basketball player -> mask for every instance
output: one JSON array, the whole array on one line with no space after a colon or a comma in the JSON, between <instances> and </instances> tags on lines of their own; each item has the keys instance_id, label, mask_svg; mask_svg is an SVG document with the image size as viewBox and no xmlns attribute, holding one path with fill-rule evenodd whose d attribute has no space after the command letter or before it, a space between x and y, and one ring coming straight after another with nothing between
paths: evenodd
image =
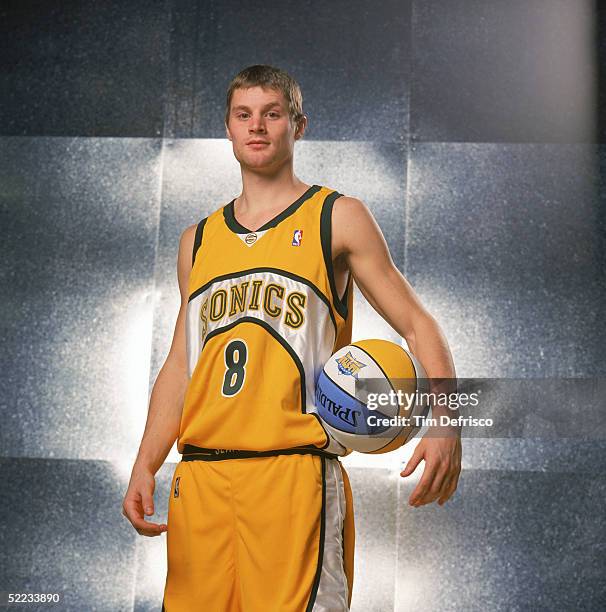
<instances>
[{"instance_id":1,"label":"basketball player","mask_svg":"<svg viewBox=\"0 0 606 612\"><path fill-rule=\"evenodd\" d=\"M182 301L170 350L154 386L145 430L122 509L139 534L153 536L167 531L168 566L163 603L165 612L298 612L350 610L353 583L354 521L352 495L348 477L339 458L350 452L325 433L313 404L315 378L331 354L351 341L354 278L366 299L403 337L430 377L455 378L452 359L442 331L393 263L381 231L364 203L326 186L304 183L293 174L294 143L303 137L307 125L299 86L285 71L259 64L245 69L234 78L228 90L225 125L242 173L242 194L182 232L177 269ZM460 469L460 436L424 436L402 475L407 477L424 458L424 474L408 501L413 506L449 500L456 488ZM182 459L173 473L167 525L146 521L143 516L153 514L154 477L176 439Z\"/></svg>"}]
</instances>

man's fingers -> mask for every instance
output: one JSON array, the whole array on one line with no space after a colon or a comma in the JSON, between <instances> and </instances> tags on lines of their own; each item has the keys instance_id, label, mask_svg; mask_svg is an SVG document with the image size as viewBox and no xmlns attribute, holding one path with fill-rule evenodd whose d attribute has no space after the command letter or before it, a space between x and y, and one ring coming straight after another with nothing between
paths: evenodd
<instances>
[{"instance_id":1,"label":"man's fingers","mask_svg":"<svg viewBox=\"0 0 606 612\"><path fill-rule=\"evenodd\" d=\"M436 471L432 480L417 497L413 500L413 504L416 506L427 504L438 498L442 489L447 473L444 471Z\"/></svg>"},{"instance_id":2,"label":"man's fingers","mask_svg":"<svg viewBox=\"0 0 606 612\"><path fill-rule=\"evenodd\" d=\"M409 499L409 505L417 505L424 496L425 496L431 485L435 477L437 470L437 465L427 463L426 460L423 476L413 491Z\"/></svg>"},{"instance_id":3,"label":"man's fingers","mask_svg":"<svg viewBox=\"0 0 606 612\"><path fill-rule=\"evenodd\" d=\"M123 507L123 512L131 522L139 518L143 518L143 515L141 503L138 499L128 498L130 499L125 500Z\"/></svg>"},{"instance_id":4,"label":"man's fingers","mask_svg":"<svg viewBox=\"0 0 606 612\"><path fill-rule=\"evenodd\" d=\"M460 468L449 480L444 492L441 496L438 502L441 506L453 495L456 490L458 483L460 472Z\"/></svg>"},{"instance_id":5,"label":"man's fingers","mask_svg":"<svg viewBox=\"0 0 606 612\"><path fill-rule=\"evenodd\" d=\"M454 475L450 475L450 476L446 478L441 489L437 503L442 506L451 496L454 491Z\"/></svg>"},{"instance_id":6,"label":"man's fingers","mask_svg":"<svg viewBox=\"0 0 606 612\"><path fill-rule=\"evenodd\" d=\"M166 524L160 524L151 522L144 519L141 513L141 507L139 506L135 510L128 513L127 517L135 529L142 535L152 536L153 535L159 535L168 529Z\"/></svg>"},{"instance_id":7,"label":"man's fingers","mask_svg":"<svg viewBox=\"0 0 606 612\"><path fill-rule=\"evenodd\" d=\"M425 458L425 467L422 477L409 498L409 504L414 507L430 503L437 500L442 504L451 497L456 489L461 468L461 447L460 440L456 440L454 445L440 440L427 440L426 446L424 443L426 439L424 437L417 447L409 463L401 474L403 476L413 472L421 459Z\"/></svg>"},{"instance_id":8,"label":"man's fingers","mask_svg":"<svg viewBox=\"0 0 606 612\"><path fill-rule=\"evenodd\" d=\"M456 476L449 479L447 485L444 490L441 494L437 504L443 505L453 494L456 489Z\"/></svg>"},{"instance_id":9,"label":"man's fingers","mask_svg":"<svg viewBox=\"0 0 606 612\"><path fill-rule=\"evenodd\" d=\"M451 470L447 468L443 468L445 469L439 470L426 497L426 504L439 498L445 491L453 474Z\"/></svg>"},{"instance_id":10,"label":"man's fingers","mask_svg":"<svg viewBox=\"0 0 606 612\"><path fill-rule=\"evenodd\" d=\"M147 536L151 537L160 535L167 530L167 524L159 524L143 521L135 527L136 531L141 535Z\"/></svg>"},{"instance_id":11,"label":"man's fingers","mask_svg":"<svg viewBox=\"0 0 606 612\"><path fill-rule=\"evenodd\" d=\"M145 515L152 515L154 512L153 496L146 492L142 494L142 505Z\"/></svg>"},{"instance_id":12,"label":"man's fingers","mask_svg":"<svg viewBox=\"0 0 606 612\"><path fill-rule=\"evenodd\" d=\"M423 456L422 452L418 451L418 444L413 453L406 465L404 469L400 474L401 476L405 477L413 473Z\"/></svg>"},{"instance_id":13,"label":"man's fingers","mask_svg":"<svg viewBox=\"0 0 606 612\"><path fill-rule=\"evenodd\" d=\"M159 535L167 530L167 525L150 522L145 520L146 515L154 515L154 501L155 479L153 473L145 469L140 469L133 472L130 483L123 502L122 513L130 522L137 532L141 535L152 536Z\"/></svg>"},{"instance_id":14,"label":"man's fingers","mask_svg":"<svg viewBox=\"0 0 606 612\"><path fill-rule=\"evenodd\" d=\"M159 524L147 521L144 519L143 508L141 502L135 499L130 499L124 502L123 513L140 535L146 535L148 536L159 535L168 529L166 524Z\"/></svg>"}]
</instances>

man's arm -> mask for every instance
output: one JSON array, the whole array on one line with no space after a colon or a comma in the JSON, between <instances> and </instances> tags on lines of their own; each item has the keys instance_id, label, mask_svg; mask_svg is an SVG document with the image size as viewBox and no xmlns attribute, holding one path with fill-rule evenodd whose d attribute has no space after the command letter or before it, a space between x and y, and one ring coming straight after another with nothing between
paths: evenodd
<instances>
[{"instance_id":1,"label":"man's arm","mask_svg":"<svg viewBox=\"0 0 606 612\"><path fill-rule=\"evenodd\" d=\"M168 528L165 524L158 524L145 521L144 516L154 514L154 504L153 497L155 486L155 474L164 462L178 435L185 392L188 382L185 330L185 320L188 301L188 289L192 252L196 226L192 225L183 232L180 240L177 267L177 272L181 298L181 302L170 350L153 386L145 428L137 457L134 464L128 489L125 495L122 512L141 535L159 535Z\"/></svg>"},{"instance_id":2,"label":"man's arm","mask_svg":"<svg viewBox=\"0 0 606 612\"><path fill-rule=\"evenodd\" d=\"M431 384L430 391L434 393L449 393L455 390L456 376L454 365L447 341L436 320L425 308L409 283L395 265L381 230L367 207L358 199L344 196L336 199L333 208L333 254L344 257L358 287L371 306L405 339L411 351L424 367ZM442 504L455 492L460 470L461 453L460 428L450 428L443 430L447 437L425 436L418 445L413 456L401 474L406 477L412 473L422 458L427 462L423 476L409 499L410 505L420 505L436 500ZM438 416L445 408L433 405L431 414ZM436 379L443 379L439 385Z\"/></svg>"}]
</instances>

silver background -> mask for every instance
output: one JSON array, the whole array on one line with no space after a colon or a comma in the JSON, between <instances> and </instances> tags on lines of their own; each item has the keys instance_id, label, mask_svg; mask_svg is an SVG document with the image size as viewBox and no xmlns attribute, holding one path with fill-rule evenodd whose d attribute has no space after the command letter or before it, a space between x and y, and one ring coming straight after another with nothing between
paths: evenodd
<instances>
[{"instance_id":1,"label":"silver background","mask_svg":"<svg viewBox=\"0 0 606 612\"><path fill-rule=\"evenodd\" d=\"M366 202L383 230L393 258L446 333L460 377L596 377L605 375L605 177L604 7L584 0L415 0L255 3L182 0L78 3L6 2L1 9L0 183L2 198L2 380L0 570L2 591L62 592L62 610L159 611L166 569L165 537L140 538L119 511L143 428L150 389L168 350L179 303L175 261L181 231L239 193L239 170L222 127L224 96L229 79L246 64L271 63L288 69L301 83L310 127L296 151L296 174L308 183L325 184ZM457 493L445 506L409 507L406 502L421 472L402 480L398 469L413 447L384 457L346 457L354 493L357 539L353 611L598 610L605 605L604 440L464 440L463 468ZM355 292L354 338L400 338ZM176 456L173 452L157 476L155 520L165 521L168 490Z\"/></svg>"}]
</instances>

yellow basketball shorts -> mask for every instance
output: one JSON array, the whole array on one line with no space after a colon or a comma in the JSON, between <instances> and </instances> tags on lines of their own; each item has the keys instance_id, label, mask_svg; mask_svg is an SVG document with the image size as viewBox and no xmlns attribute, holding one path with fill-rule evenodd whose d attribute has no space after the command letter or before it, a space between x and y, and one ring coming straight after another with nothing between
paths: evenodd
<instances>
[{"instance_id":1,"label":"yellow basketball shorts","mask_svg":"<svg viewBox=\"0 0 606 612\"><path fill-rule=\"evenodd\" d=\"M352 594L355 533L352 494L348 475L338 458L309 452L284 454L267 454L234 458L217 457L192 460L192 455L178 463L173 474L167 522L167 571L162 610L168 612L348 612Z\"/></svg>"}]
</instances>

